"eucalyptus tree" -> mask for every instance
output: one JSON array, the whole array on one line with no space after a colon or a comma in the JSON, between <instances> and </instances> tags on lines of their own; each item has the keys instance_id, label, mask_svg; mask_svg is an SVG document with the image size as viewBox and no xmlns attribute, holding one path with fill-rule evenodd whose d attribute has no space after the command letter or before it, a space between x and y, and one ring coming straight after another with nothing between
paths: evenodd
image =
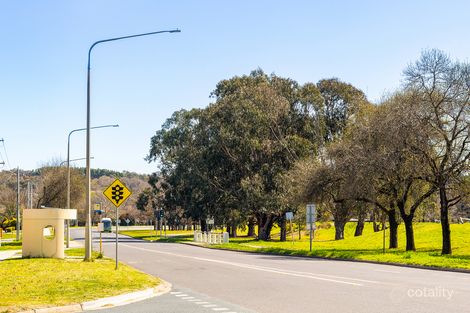
<instances>
[{"instance_id":1,"label":"eucalyptus tree","mask_svg":"<svg viewBox=\"0 0 470 313\"><path fill-rule=\"evenodd\" d=\"M413 95L413 105L417 108L419 117L427 122L429 131L424 139L431 149L416 149L423 157L428 168L428 175L422 177L428 182L434 185L439 194L440 204L440 216L442 232L442 254L452 254L450 223L449 218L449 208L459 203L464 195L459 190L470 159L470 64L452 61L446 54L439 50L434 49L424 51L419 60L409 66L404 72L406 90Z\"/></svg>"}]
</instances>

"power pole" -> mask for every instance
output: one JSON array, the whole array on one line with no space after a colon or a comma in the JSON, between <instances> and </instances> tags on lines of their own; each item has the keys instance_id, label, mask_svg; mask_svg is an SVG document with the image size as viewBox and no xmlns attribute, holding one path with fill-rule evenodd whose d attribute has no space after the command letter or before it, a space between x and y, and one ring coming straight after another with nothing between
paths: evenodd
<instances>
[{"instance_id":1,"label":"power pole","mask_svg":"<svg viewBox=\"0 0 470 313\"><path fill-rule=\"evenodd\" d=\"M16 211L16 240L19 241L20 239L20 224L21 226L20 219L20 176L19 167L17 167L17 192Z\"/></svg>"},{"instance_id":2,"label":"power pole","mask_svg":"<svg viewBox=\"0 0 470 313\"><path fill-rule=\"evenodd\" d=\"M5 165L5 163L6 162L2 161L1 160L0 165ZM0 142L4 143L4 139L2 139L4 138L0 139Z\"/></svg>"}]
</instances>

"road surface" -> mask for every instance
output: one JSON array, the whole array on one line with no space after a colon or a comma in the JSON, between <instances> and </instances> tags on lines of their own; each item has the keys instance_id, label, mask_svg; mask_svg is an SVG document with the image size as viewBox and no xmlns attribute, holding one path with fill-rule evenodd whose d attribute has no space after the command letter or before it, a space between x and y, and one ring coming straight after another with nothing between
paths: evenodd
<instances>
[{"instance_id":1,"label":"road surface","mask_svg":"<svg viewBox=\"0 0 470 313\"><path fill-rule=\"evenodd\" d=\"M208 249L180 244L145 242L120 235L119 257L121 261L150 274L160 277L174 285L171 293L135 304L107 310L101 312L231 312L260 312L264 313L309 312L409 313L431 313L470 312L470 274L417 269L375 264L255 254ZM105 256L115 257L114 234L106 234L104 241ZM79 241L84 236L76 229L73 234Z\"/></svg>"}]
</instances>

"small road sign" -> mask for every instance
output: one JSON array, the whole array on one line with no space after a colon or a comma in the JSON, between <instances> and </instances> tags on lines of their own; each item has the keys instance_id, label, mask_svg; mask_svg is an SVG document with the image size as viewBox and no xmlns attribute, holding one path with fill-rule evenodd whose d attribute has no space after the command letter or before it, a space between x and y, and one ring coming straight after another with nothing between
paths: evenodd
<instances>
[{"instance_id":1,"label":"small road sign","mask_svg":"<svg viewBox=\"0 0 470 313\"><path fill-rule=\"evenodd\" d=\"M110 200L114 205L114 206L118 207L124 203L127 198L131 195L131 191L118 179L116 179L103 193L109 201Z\"/></svg>"},{"instance_id":2,"label":"small road sign","mask_svg":"<svg viewBox=\"0 0 470 313\"><path fill-rule=\"evenodd\" d=\"M293 218L293 212L286 212L286 220L292 220Z\"/></svg>"},{"instance_id":3,"label":"small road sign","mask_svg":"<svg viewBox=\"0 0 470 313\"><path fill-rule=\"evenodd\" d=\"M306 219L307 217L306 223L308 224L315 223L315 205L313 204L307 204L306 211Z\"/></svg>"},{"instance_id":4,"label":"small road sign","mask_svg":"<svg viewBox=\"0 0 470 313\"><path fill-rule=\"evenodd\" d=\"M118 267L118 253L119 231L119 226L120 222L119 215L119 206L123 204L127 198L131 195L131 191L118 179L116 179L103 193L107 199L111 201L116 208L116 228L115 232L116 236L116 248L115 259L116 263L115 268L117 271Z\"/></svg>"},{"instance_id":5,"label":"small road sign","mask_svg":"<svg viewBox=\"0 0 470 313\"><path fill-rule=\"evenodd\" d=\"M315 205L313 204L307 204L306 209L306 221L307 227L310 233L309 237L310 245L310 251L312 251L312 244L313 236L313 232L315 228L315 213L316 215L315 209Z\"/></svg>"}]
</instances>

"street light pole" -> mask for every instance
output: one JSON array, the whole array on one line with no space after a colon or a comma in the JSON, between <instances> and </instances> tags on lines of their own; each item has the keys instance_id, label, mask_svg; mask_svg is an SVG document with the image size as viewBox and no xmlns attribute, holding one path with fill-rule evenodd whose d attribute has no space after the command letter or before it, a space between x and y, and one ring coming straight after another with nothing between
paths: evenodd
<instances>
[{"instance_id":1,"label":"street light pole","mask_svg":"<svg viewBox=\"0 0 470 313\"><path fill-rule=\"evenodd\" d=\"M67 198L66 209L70 209L70 200L71 186L70 179L71 175L70 170L70 140L71 136L74 132L83 131L87 130L87 128L82 128L78 129L75 129L69 132L68 136L67 151L67 162L66 160L67 166ZM70 220L66 219L66 247L69 248L70 246ZM91 129L103 128L114 127L119 127L118 123L113 125L105 125L93 127L89 128ZM82 159L78 159L76 160L80 160ZM87 158L82 158L85 159Z\"/></svg>"},{"instance_id":2,"label":"street light pole","mask_svg":"<svg viewBox=\"0 0 470 313\"><path fill-rule=\"evenodd\" d=\"M98 44L113 41L145 36L154 35L164 33L179 33L180 31L178 28L173 30L168 30L145 33L126 36L106 39L97 41L91 45L88 52L87 73L87 112L86 135L86 182L87 186L86 199L86 209L87 207L86 216L85 241L85 260L87 261L91 260L92 241L91 240L91 178L90 171L91 173L90 164L90 69L91 53L93 48Z\"/></svg>"},{"instance_id":3,"label":"street light pole","mask_svg":"<svg viewBox=\"0 0 470 313\"><path fill-rule=\"evenodd\" d=\"M20 239L20 229L21 225L20 220L20 176L19 167L17 167L17 190L16 209L16 241L19 241Z\"/></svg>"}]
</instances>

